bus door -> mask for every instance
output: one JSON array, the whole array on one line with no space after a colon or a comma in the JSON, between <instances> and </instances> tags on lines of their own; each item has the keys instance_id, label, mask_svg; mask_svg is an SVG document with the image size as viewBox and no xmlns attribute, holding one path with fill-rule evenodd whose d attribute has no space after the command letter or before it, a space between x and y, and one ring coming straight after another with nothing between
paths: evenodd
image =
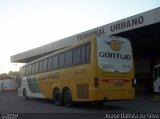
<instances>
[{"instance_id":1,"label":"bus door","mask_svg":"<svg viewBox=\"0 0 160 119\"><path fill-rule=\"evenodd\" d=\"M154 88L154 92L160 92L160 66L156 67L155 67L153 71L153 82Z\"/></svg>"}]
</instances>

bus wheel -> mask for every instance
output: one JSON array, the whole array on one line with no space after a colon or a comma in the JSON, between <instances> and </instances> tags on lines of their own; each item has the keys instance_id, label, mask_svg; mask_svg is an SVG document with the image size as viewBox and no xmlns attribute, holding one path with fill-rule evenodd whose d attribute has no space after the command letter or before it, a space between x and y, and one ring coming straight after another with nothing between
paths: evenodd
<instances>
[{"instance_id":1,"label":"bus wheel","mask_svg":"<svg viewBox=\"0 0 160 119\"><path fill-rule=\"evenodd\" d=\"M65 106L70 107L72 107L74 105L72 100L72 96L70 90L68 88L66 91L65 89L64 96L64 100Z\"/></svg>"},{"instance_id":2,"label":"bus wheel","mask_svg":"<svg viewBox=\"0 0 160 119\"><path fill-rule=\"evenodd\" d=\"M62 105L62 101L63 103L62 98L60 91L57 89L56 89L53 94L54 101L55 105L59 106Z\"/></svg>"},{"instance_id":3,"label":"bus wheel","mask_svg":"<svg viewBox=\"0 0 160 119\"><path fill-rule=\"evenodd\" d=\"M23 89L23 96L25 100L28 100L29 98L27 95L26 89Z\"/></svg>"}]
</instances>

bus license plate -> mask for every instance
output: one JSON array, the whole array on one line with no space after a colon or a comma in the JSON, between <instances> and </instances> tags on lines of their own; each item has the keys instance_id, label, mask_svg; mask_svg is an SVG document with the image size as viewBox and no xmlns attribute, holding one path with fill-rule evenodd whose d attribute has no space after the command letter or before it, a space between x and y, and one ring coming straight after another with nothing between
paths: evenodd
<instances>
[{"instance_id":1,"label":"bus license plate","mask_svg":"<svg viewBox=\"0 0 160 119\"><path fill-rule=\"evenodd\" d=\"M116 86L122 86L124 84L122 83L116 83Z\"/></svg>"}]
</instances>

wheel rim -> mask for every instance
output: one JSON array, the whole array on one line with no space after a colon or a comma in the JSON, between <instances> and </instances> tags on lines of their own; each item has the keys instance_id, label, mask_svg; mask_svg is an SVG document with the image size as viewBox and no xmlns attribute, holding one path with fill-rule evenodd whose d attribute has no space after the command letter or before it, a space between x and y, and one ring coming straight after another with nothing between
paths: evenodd
<instances>
[{"instance_id":1,"label":"wheel rim","mask_svg":"<svg viewBox=\"0 0 160 119\"><path fill-rule=\"evenodd\" d=\"M59 104L60 100L60 96L57 92L55 95L55 103L58 104Z\"/></svg>"},{"instance_id":2,"label":"wheel rim","mask_svg":"<svg viewBox=\"0 0 160 119\"><path fill-rule=\"evenodd\" d=\"M59 106L62 105L63 101L62 103L62 99L61 94L59 90L55 90L57 91L54 91L54 96L53 94L54 100L55 105Z\"/></svg>"},{"instance_id":3,"label":"wheel rim","mask_svg":"<svg viewBox=\"0 0 160 119\"><path fill-rule=\"evenodd\" d=\"M66 91L65 98L65 102L66 106L70 106L72 101L71 99L71 95L67 92Z\"/></svg>"},{"instance_id":4,"label":"wheel rim","mask_svg":"<svg viewBox=\"0 0 160 119\"><path fill-rule=\"evenodd\" d=\"M69 104L70 104L70 97L67 93L66 98L66 103Z\"/></svg>"}]
</instances>

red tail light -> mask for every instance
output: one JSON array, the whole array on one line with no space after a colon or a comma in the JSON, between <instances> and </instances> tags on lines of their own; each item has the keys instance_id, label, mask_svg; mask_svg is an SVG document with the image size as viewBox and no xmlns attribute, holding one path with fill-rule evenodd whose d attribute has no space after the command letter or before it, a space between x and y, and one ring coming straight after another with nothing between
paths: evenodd
<instances>
[{"instance_id":1,"label":"red tail light","mask_svg":"<svg viewBox=\"0 0 160 119\"><path fill-rule=\"evenodd\" d=\"M99 83L98 82L98 78L94 78L94 88L98 88Z\"/></svg>"}]
</instances>

